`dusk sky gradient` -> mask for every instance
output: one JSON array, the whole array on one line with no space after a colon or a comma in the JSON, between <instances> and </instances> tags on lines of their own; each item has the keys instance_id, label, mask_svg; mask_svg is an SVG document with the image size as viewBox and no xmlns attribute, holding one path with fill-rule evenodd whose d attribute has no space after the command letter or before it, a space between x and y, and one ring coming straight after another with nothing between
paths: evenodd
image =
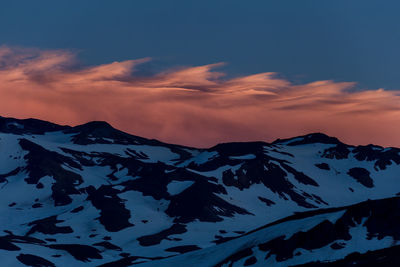
<instances>
[{"instance_id":1,"label":"dusk sky gradient","mask_svg":"<svg viewBox=\"0 0 400 267\"><path fill-rule=\"evenodd\" d=\"M73 125L93 120L106 120L115 127L133 134L169 142L202 147L229 141L272 140L315 132L324 132L352 145L373 143L386 146L400 146L400 15L400 2L396 1L257 1L99 1L91 1L9 1L0 5L0 99L0 115L21 118L33 117L63 124Z\"/></svg>"}]
</instances>

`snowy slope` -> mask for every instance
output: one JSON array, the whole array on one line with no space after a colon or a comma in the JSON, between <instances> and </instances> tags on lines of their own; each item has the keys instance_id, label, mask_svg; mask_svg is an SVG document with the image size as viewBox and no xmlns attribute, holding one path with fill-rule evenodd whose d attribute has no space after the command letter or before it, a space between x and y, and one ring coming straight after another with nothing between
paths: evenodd
<instances>
[{"instance_id":1,"label":"snowy slope","mask_svg":"<svg viewBox=\"0 0 400 267\"><path fill-rule=\"evenodd\" d=\"M136 263L165 266L185 262L202 266L212 266L216 264L269 264L273 266L285 266L320 261L339 261L354 252L383 249L393 246L399 238L398 234L387 235L384 229L372 230L379 238L371 238L371 229L363 226L369 217L365 216L350 227L346 239L336 235L331 243L321 242L310 250L297 244L288 256L276 247L285 246L291 236L341 221L352 205L371 199L382 205L383 199L390 198L388 205L397 205L395 196L400 192L400 149L375 146L351 146L322 134L313 134L269 143L259 142L221 144L209 149L198 149L168 144L127 134L113 128L105 122L93 122L74 127L61 126L37 120L21 120L0 117L0 223L3 233L0 237L0 260L10 266L38 263L37 266L97 265L128 266ZM228 258L242 250L250 256L234 260ZM278 221L299 212L305 215L301 218ZM340 249L331 249L334 241L337 245ZM343 207L332 212L331 207ZM270 223L274 225L255 230Z\"/></svg>"},{"instance_id":2,"label":"snowy slope","mask_svg":"<svg viewBox=\"0 0 400 267\"><path fill-rule=\"evenodd\" d=\"M214 266L290 266L320 264L339 261L353 254L364 254L370 251L375 251L389 248L397 245L400 235L400 197L378 200L372 200L345 207L325 209L293 215L262 227L216 246L161 260L157 263L163 266L173 266L184 263L188 265ZM396 259L396 264L391 266L398 266L400 259ZM349 260L349 264L353 266L354 262ZM153 263L143 265L147 266Z\"/></svg>"}]
</instances>

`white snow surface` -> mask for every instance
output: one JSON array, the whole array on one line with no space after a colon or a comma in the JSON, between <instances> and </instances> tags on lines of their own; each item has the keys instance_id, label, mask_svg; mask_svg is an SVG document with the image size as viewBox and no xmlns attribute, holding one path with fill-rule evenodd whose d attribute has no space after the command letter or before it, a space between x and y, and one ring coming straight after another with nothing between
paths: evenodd
<instances>
[{"instance_id":1,"label":"white snow surface","mask_svg":"<svg viewBox=\"0 0 400 267\"><path fill-rule=\"evenodd\" d=\"M241 236L242 234L295 213L312 209L299 205L286 194L280 194L260 183L254 184L247 188L240 188L224 185L223 173L230 169L234 174L247 161L256 159L256 154L246 154L238 156L229 156L230 160L243 160L240 164L219 166L206 170L195 170L187 167L191 162L201 165L217 158L220 154L214 151L185 148L192 156L179 163L179 155L166 146L137 144L132 145L110 144L99 144L79 145L71 142L72 134L66 134L60 131L47 133L43 135L19 135L0 132L0 177L20 168L15 175L7 176L5 182L0 183L0 226L14 234L24 236L31 228L30 222L56 215L59 221L56 226L71 226L73 233L60 233L52 235L35 232L29 236L41 239L54 238L56 242L50 241L46 244L79 244L90 245L104 241L104 237L111 236L110 242L132 255L144 257L157 257L174 256L157 262L157 266L173 266L179 264L201 266L212 266L237 251L283 234L288 235L309 229L324 220L334 221L341 216L342 212L321 215L276 225L248 235ZM295 186L294 191L300 194L304 193L320 197L325 202L321 202L314 198L306 198L306 202L318 208L337 207L353 204L367 200L391 197L400 192L400 166L393 162L383 170L377 170L374 165L376 161L357 160L351 153L347 159L330 159L321 157L321 152L335 145L318 143L294 146L287 146L287 142L264 147L265 154L276 159L274 163L281 166L281 161L316 181L318 186L307 185L297 181L293 175L287 172L286 179ZM148 157L136 159L145 163L160 163L170 166L170 172L177 168L185 168L189 171L204 176L210 183L223 187L226 192L215 195L229 203L246 210L249 214L240 214L236 213L231 216L222 216L222 221L212 222L196 220L186 223L186 232L181 234L172 234L158 244L147 246L140 245L137 239L143 236L156 234L174 225L174 219L165 213L171 202L165 198L158 199L135 190L125 191L124 182L129 182L139 178L130 174L128 169L119 164L116 171L110 165L102 165L100 153L108 153L127 160L134 157L127 149ZM85 193L71 195L72 202L64 206L55 206L52 197L52 187L55 183L53 176L46 176L40 179L44 188L38 189L35 184L28 184L25 180L28 176L26 169L28 151L22 149L19 144L22 137L46 149L67 157L79 164L78 160L62 149L64 148L85 153L84 157L96 161L96 166L83 166L76 168L66 165L62 167L81 176L84 182L76 188L82 189L92 186L97 189L104 185L110 185L119 192L117 196L121 199L131 215L129 221L132 226L116 232L108 232L99 220L101 211L92 205ZM311 252L302 251L301 255L281 265L300 263L324 258L330 260L339 259L354 251L364 252L368 250L388 247L394 241L387 238L380 240L366 238L366 230L361 224L352 229L352 235L357 237L347 242L344 250L334 251L328 246ZM41 245L17 243L22 251L10 251L0 250L0 257L6 266L18 266L19 262L14 259L21 253L38 255L51 261L57 266L82 266L89 263L76 260L68 252L61 250L56 251ZM374 184L374 188L367 188L347 174L349 169L354 167L364 168L369 171ZM173 180L167 184L167 193L172 196L178 195L193 185L194 181L181 176L182 180ZM96 247L104 252L101 259L91 259L89 264L94 266L121 259L120 251L106 250L101 247ZM166 251L169 247L195 245L202 249L180 255L176 252ZM214 243L216 234L223 237L242 237L217 245ZM260 252L259 265L282 266L271 257L264 263ZM315 166L321 163L328 163L331 170L324 170ZM83 205L83 210L75 214L70 211ZM274 204L268 205L259 198L271 200ZM36 208L31 206L36 203L41 203L42 207ZM155 266L154 262L150 261L143 266ZM108 177L111 173L118 179L114 181ZM357 243L361 242L365 245L361 251ZM50 256L55 254L63 255L58 258ZM259 252L253 251L256 256Z\"/></svg>"},{"instance_id":2,"label":"white snow surface","mask_svg":"<svg viewBox=\"0 0 400 267\"><path fill-rule=\"evenodd\" d=\"M182 192L191 186L195 182L191 181L172 181L172 182L168 184L167 188L170 195L174 195L178 194Z\"/></svg>"}]
</instances>

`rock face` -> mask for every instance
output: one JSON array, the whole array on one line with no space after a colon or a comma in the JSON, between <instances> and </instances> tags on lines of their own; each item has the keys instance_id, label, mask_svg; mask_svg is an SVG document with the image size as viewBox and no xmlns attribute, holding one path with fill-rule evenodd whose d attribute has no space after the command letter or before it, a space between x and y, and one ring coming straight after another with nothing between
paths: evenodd
<instances>
[{"instance_id":1,"label":"rock face","mask_svg":"<svg viewBox=\"0 0 400 267\"><path fill-rule=\"evenodd\" d=\"M34 119L22 120L0 117L0 231L0 258L9 265L46 266L127 266L137 264L156 266L190 265L199 266L281 266L302 265L306 266L360 264L367 262L396 266L397 242L400 238L400 149L375 146L352 146L341 143L338 139L319 133L267 143L259 142L220 144L209 149L199 149L168 144L131 135L115 129L105 122L93 122L74 127L62 126Z\"/></svg>"}]
</instances>

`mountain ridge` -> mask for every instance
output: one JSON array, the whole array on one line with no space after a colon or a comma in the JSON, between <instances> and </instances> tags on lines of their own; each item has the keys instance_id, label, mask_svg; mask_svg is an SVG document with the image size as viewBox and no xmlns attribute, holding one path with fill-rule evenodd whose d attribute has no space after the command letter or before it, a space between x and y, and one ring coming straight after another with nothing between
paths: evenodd
<instances>
[{"instance_id":1,"label":"mountain ridge","mask_svg":"<svg viewBox=\"0 0 400 267\"><path fill-rule=\"evenodd\" d=\"M337 138L322 132L313 132L306 134L282 139L278 138L270 142L253 140L255 141L242 141L222 142L209 147L197 147L178 144L164 142L156 139L141 137L137 135L129 133L119 130L106 121L99 121L95 120L73 126L67 125L60 125L56 123L50 122L44 120L32 118L19 119L10 117L6 117L0 116L0 132L7 132L5 125L15 123L27 126L35 125L41 126L49 130L47 132L57 131L61 129L66 131L67 133L91 130L107 129L125 134L135 138L139 138L150 141L153 141L169 145L200 149L212 149L223 145L232 144L245 144L260 143L273 145L276 144L288 143L288 145L292 145L312 143L339 144L343 144L349 146L370 146L384 148L397 148L394 146L383 146L372 144L360 145L362 144L348 144L341 141ZM46 132L43 129L41 133ZM15 127L14 130L19 127ZM17 131L13 133L18 133Z\"/></svg>"},{"instance_id":2,"label":"mountain ridge","mask_svg":"<svg viewBox=\"0 0 400 267\"><path fill-rule=\"evenodd\" d=\"M340 212L351 209L351 205L377 205L373 212L395 204L400 193L400 149L391 147L346 145L335 138L319 132L288 139L279 139L273 142L234 142L218 144L210 148L198 148L169 144L128 134L114 128L106 122L97 121L75 126L62 126L34 119L22 120L0 117L0 228L6 234L0 237L0 256L12 265L36 263L45 266L90 265L129 266L133 264L155 265L198 264L198 266L227 265L239 266L272 264L278 266L312 263L312 258L333 262L343 260L350 254L359 250L369 257L363 247L354 247L352 240L363 240L372 251L388 248L400 239L398 235L388 235L382 225L372 228L365 223L374 219L373 214L365 215L362 224L342 223ZM267 234L257 242L269 245L253 246L249 237L266 231L272 226L288 237L282 240ZM313 235L309 223L331 233L324 238ZM342 236L328 231L344 225L351 231ZM309 230L314 243L305 246L302 232ZM279 249L290 240L293 251L289 254ZM393 220L390 214L382 214L388 220ZM290 227L288 234L279 227ZM240 246L247 246L248 250L240 252ZM189 255L198 261L191 261Z\"/></svg>"}]
</instances>

